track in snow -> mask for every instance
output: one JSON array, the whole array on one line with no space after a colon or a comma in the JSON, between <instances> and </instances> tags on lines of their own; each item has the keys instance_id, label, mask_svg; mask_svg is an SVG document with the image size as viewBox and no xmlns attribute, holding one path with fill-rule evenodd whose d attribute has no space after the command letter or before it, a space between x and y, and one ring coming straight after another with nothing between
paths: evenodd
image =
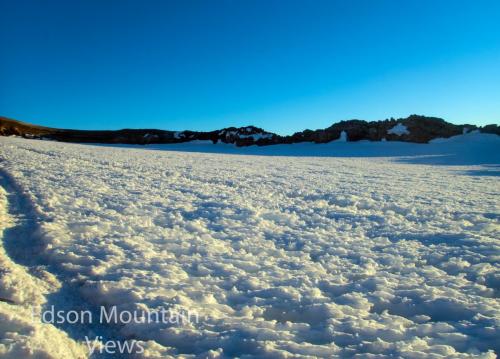
<instances>
[{"instance_id":1,"label":"track in snow","mask_svg":"<svg viewBox=\"0 0 500 359\"><path fill-rule=\"evenodd\" d=\"M31 200L15 182L11 175L0 167L0 187L4 189L7 199L8 214L14 224L4 229L1 237L4 250L13 262L25 268L28 274L43 281L43 274L48 272L54 275L62 285L56 291L46 294L45 298L46 302L41 307L41 311L49 311L52 305L59 310L65 312L72 310L90 310L95 318L99 316L99 308L86 302L80 295L79 287L82 283L58 275L58 270L48 259L43 256L45 245L40 237L40 228L38 216ZM83 326L55 322L55 326L65 332L75 341L85 342L85 336L92 339L96 336L101 336L104 340L125 340L115 338L116 334L114 330L104 324L95 323L91 325ZM119 358L123 355L112 355L96 351L90 358ZM21 304L7 298L2 298L4 302L14 305Z\"/></svg>"}]
</instances>

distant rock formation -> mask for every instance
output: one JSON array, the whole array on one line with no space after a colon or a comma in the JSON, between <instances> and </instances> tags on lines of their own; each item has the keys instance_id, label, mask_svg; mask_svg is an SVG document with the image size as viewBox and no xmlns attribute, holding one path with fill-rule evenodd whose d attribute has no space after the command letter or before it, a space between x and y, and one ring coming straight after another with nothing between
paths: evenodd
<instances>
[{"instance_id":1,"label":"distant rock formation","mask_svg":"<svg viewBox=\"0 0 500 359\"><path fill-rule=\"evenodd\" d=\"M495 124L480 127L473 125L454 125L440 118L412 115L406 118L377 121L350 120L338 122L327 128L315 130L305 130L289 136L281 136L253 126L241 127L231 127L209 132L191 131L171 131L152 129L125 129L113 131L93 131L49 128L30 124L6 118L0 116L0 136L18 136L26 138L52 140L66 142L85 143L130 144L163 144L187 142L197 140L208 140L214 143L222 142L238 146L286 144L303 142L324 143L336 140L357 141L363 140L376 141L400 141L420 143L426 143L435 138L446 138L476 130L482 132L500 135L500 127Z\"/></svg>"},{"instance_id":2,"label":"distant rock formation","mask_svg":"<svg viewBox=\"0 0 500 359\"><path fill-rule=\"evenodd\" d=\"M470 131L479 129L474 125L456 125L449 123L442 119L438 118L415 115L412 115L407 118L397 119L392 118L382 121L373 121L369 122L360 120L341 121L325 129L321 129L313 131L307 130L296 133L290 137L292 142L307 142L324 143L339 139L343 130L345 131L348 141L357 141L361 140L380 141L384 140L391 141L400 141L422 143L426 143L435 138L446 138L464 133L464 131ZM498 125L488 125L489 133L495 133L498 129Z\"/></svg>"}]
</instances>

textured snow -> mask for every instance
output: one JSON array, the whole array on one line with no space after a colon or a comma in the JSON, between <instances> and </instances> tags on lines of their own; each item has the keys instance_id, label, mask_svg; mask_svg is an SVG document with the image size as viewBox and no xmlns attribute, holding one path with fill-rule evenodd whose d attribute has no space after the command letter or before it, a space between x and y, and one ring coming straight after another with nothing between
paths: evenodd
<instances>
[{"instance_id":1,"label":"textured snow","mask_svg":"<svg viewBox=\"0 0 500 359\"><path fill-rule=\"evenodd\" d=\"M400 123L397 124L397 125L387 131L388 134L394 134L400 136L405 134L409 134L409 132L407 128L404 124Z\"/></svg>"},{"instance_id":2,"label":"textured snow","mask_svg":"<svg viewBox=\"0 0 500 359\"><path fill-rule=\"evenodd\" d=\"M142 341L147 351L139 357L243 357L293 358L318 357L495 358L500 334L499 211L498 136L468 135L424 145L385 143L344 143L239 149L229 145L192 144L134 148L90 146L8 138L0 138L1 178L0 207L3 227L23 226L15 214L30 210L28 241L4 230L0 297L14 300L17 304L0 303L0 354L14 358L44 353L47 357L62 358L81 357L83 336L92 332L117 340L134 339ZM95 328L65 328L29 321L29 304L68 306L117 306L120 311L166 307L200 313L200 322L178 325L153 323L113 325ZM255 151L256 155L186 152L209 148L230 152ZM21 210L7 210L16 204Z\"/></svg>"}]
</instances>

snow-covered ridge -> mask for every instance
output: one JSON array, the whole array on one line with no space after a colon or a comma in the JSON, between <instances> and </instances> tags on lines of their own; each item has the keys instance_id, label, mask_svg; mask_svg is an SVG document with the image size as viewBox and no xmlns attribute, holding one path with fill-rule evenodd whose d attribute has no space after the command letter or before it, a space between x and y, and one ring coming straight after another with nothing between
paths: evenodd
<instances>
[{"instance_id":1,"label":"snow-covered ridge","mask_svg":"<svg viewBox=\"0 0 500 359\"><path fill-rule=\"evenodd\" d=\"M197 141L210 141L215 144L220 143L229 143L241 147L257 145L262 146L288 144L305 142L318 143L327 143L338 140L357 141L363 140L376 141L399 141L419 143L426 143L437 138L447 138L476 130L481 132L500 135L500 127L494 124L481 127L470 125L457 125L447 122L440 118L412 115L406 118L367 122L360 120L342 121L324 129L306 130L286 136L278 135L253 126L239 127L232 127L207 132L197 131L169 131L150 129L126 129L115 131L86 131L57 129L38 126L0 117L0 135L7 136L19 136L31 139L49 139L66 142L89 143L138 144L167 144Z\"/></svg>"},{"instance_id":2,"label":"snow-covered ridge","mask_svg":"<svg viewBox=\"0 0 500 359\"><path fill-rule=\"evenodd\" d=\"M246 126L248 127L236 128L232 128L224 129L218 132L220 139L212 142L217 143L219 140L224 143L234 143L250 140L249 144L250 143L257 143L261 140L266 139L271 139L277 135L265 131L259 128L252 126Z\"/></svg>"}]
</instances>

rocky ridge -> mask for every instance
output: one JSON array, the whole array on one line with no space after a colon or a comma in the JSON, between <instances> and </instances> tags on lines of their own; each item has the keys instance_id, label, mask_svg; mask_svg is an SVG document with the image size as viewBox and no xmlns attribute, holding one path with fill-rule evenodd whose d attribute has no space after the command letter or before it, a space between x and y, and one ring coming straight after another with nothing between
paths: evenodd
<instances>
[{"instance_id":1,"label":"rocky ridge","mask_svg":"<svg viewBox=\"0 0 500 359\"><path fill-rule=\"evenodd\" d=\"M412 115L406 118L392 119L377 121L350 120L338 122L325 129L306 130L287 136L278 135L254 126L224 128L220 130L204 132L198 131L172 131L153 129L129 129L100 131L63 129L45 127L14 120L4 117L0 117L0 136L18 136L26 138L52 140L65 142L88 143L144 144L162 144L188 142L196 140L208 140L214 143L226 143L238 146L286 144L304 142L325 143L337 140L356 141L364 140L375 141L399 141L419 143L426 143L435 138L446 138L473 131L477 131L500 135L500 127L495 124L480 127L473 125L455 125L440 118Z\"/></svg>"}]
</instances>

